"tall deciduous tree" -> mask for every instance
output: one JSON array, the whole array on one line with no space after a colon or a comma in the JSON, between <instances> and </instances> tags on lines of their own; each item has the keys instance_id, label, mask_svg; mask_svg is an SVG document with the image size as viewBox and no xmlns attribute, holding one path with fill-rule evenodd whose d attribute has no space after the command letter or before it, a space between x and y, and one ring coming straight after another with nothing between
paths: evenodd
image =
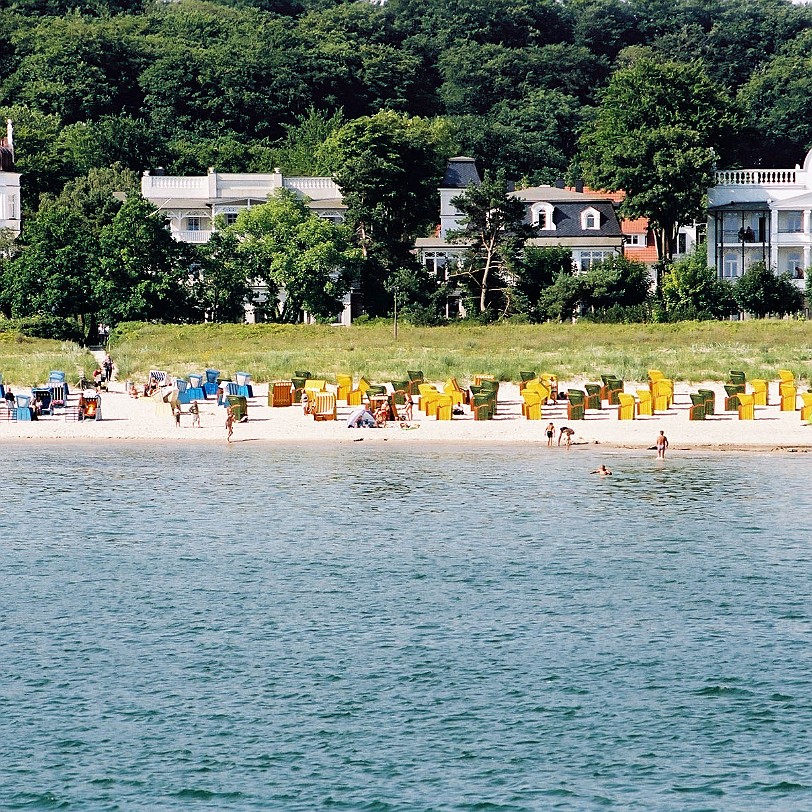
<instances>
[{"instance_id":1,"label":"tall deciduous tree","mask_svg":"<svg viewBox=\"0 0 812 812\"><path fill-rule=\"evenodd\" d=\"M489 307L501 306L508 284L504 274L519 255L532 230L525 222L525 203L508 195L506 177L503 171L492 174L486 171L481 184L468 186L462 194L452 199L451 203L459 210L462 216L460 229L450 232L448 236L450 241L468 244L464 260L453 275L456 280L466 282L475 291L479 313L485 313ZM498 290L503 293L502 301L497 302L495 295Z\"/></svg>"},{"instance_id":2,"label":"tall deciduous tree","mask_svg":"<svg viewBox=\"0 0 812 812\"><path fill-rule=\"evenodd\" d=\"M365 305L374 314L387 312L391 300L385 289L386 276L397 270L413 266L412 250L416 236L437 220L437 187L442 177L445 157L450 153L447 143L447 128L418 118L410 118L391 112L383 111L373 116L350 121L323 144L323 154L334 168L333 176L341 189L344 202L347 206L347 223L354 232L365 261Z\"/></svg>"},{"instance_id":3,"label":"tall deciduous tree","mask_svg":"<svg viewBox=\"0 0 812 812\"><path fill-rule=\"evenodd\" d=\"M100 269L94 292L100 318L107 323L115 324L121 321L152 320L183 322L189 319L189 274L193 256L191 247L175 242L169 233L159 212L153 205L137 195L130 195L111 222L102 229L100 237Z\"/></svg>"},{"instance_id":4,"label":"tall deciduous tree","mask_svg":"<svg viewBox=\"0 0 812 812\"><path fill-rule=\"evenodd\" d=\"M194 306L199 310L199 315L211 322L243 322L245 317L245 308L250 292L245 264L239 253L239 241L235 233L224 227L213 233L208 243L200 247L200 263L192 265L192 295Z\"/></svg>"},{"instance_id":5,"label":"tall deciduous tree","mask_svg":"<svg viewBox=\"0 0 812 812\"><path fill-rule=\"evenodd\" d=\"M653 227L659 258L671 259L678 228L702 216L704 194L713 181L713 169L725 129L735 125L731 102L721 89L710 82L699 63L661 63L644 56L629 66L615 72L602 98L594 123L587 128L581 140L581 165L586 179L594 188L626 192L621 210L629 218L646 217Z\"/></svg>"},{"instance_id":6,"label":"tall deciduous tree","mask_svg":"<svg viewBox=\"0 0 812 812\"><path fill-rule=\"evenodd\" d=\"M305 204L289 190L279 190L267 203L242 211L229 231L239 238L238 256L242 258L254 277L266 282L274 295L278 289L282 294L273 316L275 321L298 322L303 310L325 319L334 317L341 311L341 298L348 289L360 252L352 247L349 229L320 218L308 210Z\"/></svg>"},{"instance_id":7,"label":"tall deciduous tree","mask_svg":"<svg viewBox=\"0 0 812 812\"><path fill-rule=\"evenodd\" d=\"M23 248L19 256L8 264L4 287L4 295L13 316L48 315L76 319L86 336L94 324L97 305L93 289L98 263L98 239L80 214L65 206L50 204L42 207L35 217L26 222L22 236Z\"/></svg>"}]
</instances>

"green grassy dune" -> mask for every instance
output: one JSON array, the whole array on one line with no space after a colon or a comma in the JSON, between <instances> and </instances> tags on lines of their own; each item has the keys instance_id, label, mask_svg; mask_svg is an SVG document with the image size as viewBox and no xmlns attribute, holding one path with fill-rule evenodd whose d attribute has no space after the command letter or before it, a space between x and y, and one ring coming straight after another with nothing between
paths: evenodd
<instances>
[{"instance_id":1,"label":"green grassy dune","mask_svg":"<svg viewBox=\"0 0 812 812\"><path fill-rule=\"evenodd\" d=\"M150 369L163 369L179 376L213 367L228 375L247 370L257 382L290 377L295 369L307 369L332 381L337 373L366 374L373 382L404 378L408 369L419 369L431 380L440 380L452 375L465 382L478 373L492 373L502 380L519 380L521 370L551 371L564 378L581 376L595 380L608 371L628 380L645 379L648 368L660 368L667 377L689 382L726 379L730 369L742 369L749 378L777 378L777 369L788 368L804 381L812 379L812 324L804 321L744 321L647 325L499 325L483 327L460 325L426 329L401 324L395 341L390 323L343 328L300 325L127 325L112 335L110 350L117 364L119 379L143 380ZM72 381L82 372L89 375L96 363L90 354L75 345L0 333L0 370L8 383L27 386L46 380L50 369L64 369Z\"/></svg>"},{"instance_id":2,"label":"green grassy dune","mask_svg":"<svg viewBox=\"0 0 812 812\"><path fill-rule=\"evenodd\" d=\"M113 337L110 350L119 366L119 378L142 378L151 367L181 375L211 367L231 375L237 371L249 371L257 382L290 377L295 369L306 369L332 380L337 373L365 374L374 382L405 378L407 369L421 369L429 380L440 380L452 375L468 381L477 373L492 373L502 380L519 380L521 370L551 371L563 378L582 376L595 379L609 371L629 380L645 379L649 368L660 368L667 376L681 381L726 380L730 369L743 369L749 377L776 378L778 369L789 368L806 381L812 376L812 324L800 321L751 321L737 322L711 322L658 325L623 325L567 324L474 326L460 325L427 329L400 324L396 341L390 323L346 328L298 325L238 325L142 326Z\"/></svg>"}]
</instances>

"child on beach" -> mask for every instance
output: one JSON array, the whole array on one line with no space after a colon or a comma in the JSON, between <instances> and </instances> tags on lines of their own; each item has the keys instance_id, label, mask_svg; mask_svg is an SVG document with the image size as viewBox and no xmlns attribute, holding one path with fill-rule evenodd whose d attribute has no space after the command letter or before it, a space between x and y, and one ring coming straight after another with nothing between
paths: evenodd
<instances>
[{"instance_id":1,"label":"child on beach","mask_svg":"<svg viewBox=\"0 0 812 812\"><path fill-rule=\"evenodd\" d=\"M409 392L404 393L404 405L402 411L403 420L410 421L413 419L413 403L412 398Z\"/></svg>"},{"instance_id":2,"label":"child on beach","mask_svg":"<svg viewBox=\"0 0 812 812\"><path fill-rule=\"evenodd\" d=\"M192 427L201 427L200 418L199 408L197 402L193 401L189 408L189 413L192 417Z\"/></svg>"},{"instance_id":3,"label":"child on beach","mask_svg":"<svg viewBox=\"0 0 812 812\"><path fill-rule=\"evenodd\" d=\"M225 424L227 431L227 441L231 443L231 438L233 435L233 430L234 416L231 404L226 409L226 417Z\"/></svg>"},{"instance_id":4,"label":"child on beach","mask_svg":"<svg viewBox=\"0 0 812 812\"><path fill-rule=\"evenodd\" d=\"M553 444L553 440L555 429L554 425L551 421L546 428L547 446L551 448Z\"/></svg>"},{"instance_id":5,"label":"child on beach","mask_svg":"<svg viewBox=\"0 0 812 812\"><path fill-rule=\"evenodd\" d=\"M180 428L181 422L181 410L179 405L176 405L173 409L173 413L175 421L176 428Z\"/></svg>"}]
</instances>

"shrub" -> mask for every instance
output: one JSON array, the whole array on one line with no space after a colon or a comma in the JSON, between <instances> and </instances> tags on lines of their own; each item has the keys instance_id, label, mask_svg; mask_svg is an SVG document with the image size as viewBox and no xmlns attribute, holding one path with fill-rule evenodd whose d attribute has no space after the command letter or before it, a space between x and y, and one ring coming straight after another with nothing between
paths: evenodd
<instances>
[{"instance_id":1,"label":"shrub","mask_svg":"<svg viewBox=\"0 0 812 812\"><path fill-rule=\"evenodd\" d=\"M32 316L20 318L0 320L0 331L18 334L24 336L62 341L70 341L76 343L83 343L83 333L77 322L71 319L52 316Z\"/></svg>"}]
</instances>

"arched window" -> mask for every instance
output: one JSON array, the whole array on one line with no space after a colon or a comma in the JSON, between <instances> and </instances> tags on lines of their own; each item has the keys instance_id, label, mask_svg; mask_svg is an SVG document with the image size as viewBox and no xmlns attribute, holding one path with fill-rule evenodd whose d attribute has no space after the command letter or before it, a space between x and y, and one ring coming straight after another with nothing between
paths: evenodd
<instances>
[{"instance_id":1,"label":"arched window","mask_svg":"<svg viewBox=\"0 0 812 812\"><path fill-rule=\"evenodd\" d=\"M600 213L594 208L591 207L584 210L581 215L581 226L583 230L598 230L600 227Z\"/></svg>"},{"instance_id":2,"label":"arched window","mask_svg":"<svg viewBox=\"0 0 812 812\"><path fill-rule=\"evenodd\" d=\"M531 225L541 230L555 230L554 213L554 207L549 203L543 202L539 202L532 205L530 211L530 215Z\"/></svg>"}]
</instances>

